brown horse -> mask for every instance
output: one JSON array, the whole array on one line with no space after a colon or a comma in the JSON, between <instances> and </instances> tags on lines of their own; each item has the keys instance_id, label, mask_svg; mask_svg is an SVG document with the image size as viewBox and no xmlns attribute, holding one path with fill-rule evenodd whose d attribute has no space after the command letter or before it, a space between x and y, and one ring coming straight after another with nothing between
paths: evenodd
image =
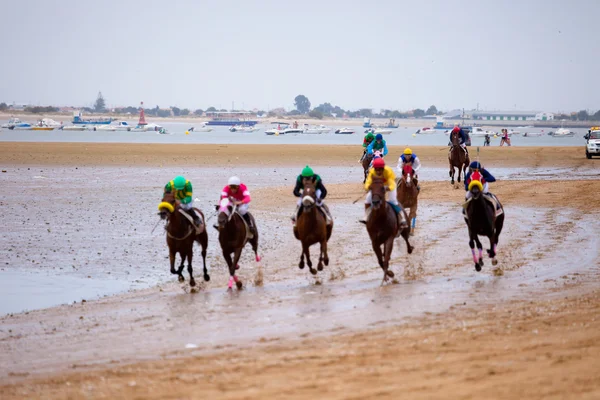
<instances>
[{"instance_id":1,"label":"brown horse","mask_svg":"<svg viewBox=\"0 0 600 400\"><path fill-rule=\"evenodd\" d=\"M448 157L449 161L449 175L451 178L451 184L454 185L455 181L454 177L455 175L455 168L459 169L458 170L458 183L462 182L461 181L461 174L466 176L466 170L470 162L468 154L461 148L460 143L460 134L457 132L451 132L451 140L452 146L449 153Z\"/></svg>"},{"instance_id":2,"label":"brown horse","mask_svg":"<svg viewBox=\"0 0 600 400\"><path fill-rule=\"evenodd\" d=\"M303 183L304 185L302 201L302 210L293 229L294 235L302 244L302 252L299 265L300 270L304 268L304 259L305 255L310 272L314 275L323 270L323 262L326 267L329 263L329 259L327 251L327 243L332 234L333 222L329 225L326 224L326 217L316 204L317 200L315 186L311 179L304 179ZM312 263L310 259L309 247L315 243L320 243L320 253L318 265L316 270L312 268Z\"/></svg>"},{"instance_id":3,"label":"brown horse","mask_svg":"<svg viewBox=\"0 0 600 400\"><path fill-rule=\"evenodd\" d=\"M397 200L404 210L409 209L409 216L411 223L410 235L413 235L416 224L417 211L418 207L418 200L419 190L417 189L418 181L414 176L414 171L411 165L404 165L401 178L399 180L397 194Z\"/></svg>"},{"instance_id":4,"label":"brown horse","mask_svg":"<svg viewBox=\"0 0 600 400\"><path fill-rule=\"evenodd\" d=\"M171 274L177 274L180 282L185 281L182 273L186 258L188 262L187 270L190 276L190 286L195 286L196 284L193 274L192 262L194 241L198 242L202 249L204 281L209 281L210 277L207 271L206 264L206 258L208 239L208 235L206 231L204 215L199 209L195 209L203 224L203 228L199 234L192 223L180 212L184 211L172 193L165 193L162 202L159 206L159 214L161 218L168 221L166 228L167 234L167 243L169 248L170 270ZM181 263L177 271L175 268L175 257L178 252L181 258Z\"/></svg>"},{"instance_id":5,"label":"brown horse","mask_svg":"<svg viewBox=\"0 0 600 400\"><path fill-rule=\"evenodd\" d=\"M365 154L365 155L362 161L362 165L364 172L364 176L363 183L365 183L368 175L371 163L373 159L373 154Z\"/></svg>"},{"instance_id":6,"label":"brown horse","mask_svg":"<svg viewBox=\"0 0 600 400\"><path fill-rule=\"evenodd\" d=\"M400 228L396 214L391 205L389 205L385 198L386 190L383 179L374 178L370 188L372 196L372 210L366 224L367 228L372 244L373 249L377 257L378 262L384 273L383 282L387 281L389 277L394 277L393 271L389 270L389 261L393 248L394 240L398 235ZM408 240L410 231L409 227L401 230L400 233L406 242L408 254L412 254L413 249ZM383 252L380 248L383 244Z\"/></svg>"},{"instance_id":7,"label":"brown horse","mask_svg":"<svg viewBox=\"0 0 600 400\"><path fill-rule=\"evenodd\" d=\"M218 211L218 222L219 240L223 255L228 266L230 277L228 284L228 288L232 288L234 281L238 289L242 289L242 281L236 276L235 272L239 267L238 263L243 249L246 243L250 242L256 257L255 258L258 263L261 259L258 254L258 229L254 217L250 215L254 229L252 237L250 238L250 233L242 216L237 213L237 207L228 199L223 199L220 204L216 207Z\"/></svg>"}]
</instances>

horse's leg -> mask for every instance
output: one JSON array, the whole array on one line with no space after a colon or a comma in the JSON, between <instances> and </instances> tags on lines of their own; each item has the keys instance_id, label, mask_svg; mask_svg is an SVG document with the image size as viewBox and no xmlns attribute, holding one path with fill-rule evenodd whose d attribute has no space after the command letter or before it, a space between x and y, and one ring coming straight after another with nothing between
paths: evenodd
<instances>
[{"instance_id":1,"label":"horse's leg","mask_svg":"<svg viewBox=\"0 0 600 400\"><path fill-rule=\"evenodd\" d=\"M455 170L454 172L454 167L451 163L450 168L449 175L451 179L451 184L454 185L454 178Z\"/></svg>"},{"instance_id":2,"label":"horse's leg","mask_svg":"<svg viewBox=\"0 0 600 400\"><path fill-rule=\"evenodd\" d=\"M231 265L236 266L237 266L243 249L243 247L238 247L240 248L236 248L234 255L233 264ZM242 289L242 282L235 274L235 270L236 268L234 266L232 278L235 282L238 289Z\"/></svg>"},{"instance_id":3,"label":"horse's leg","mask_svg":"<svg viewBox=\"0 0 600 400\"><path fill-rule=\"evenodd\" d=\"M207 270L206 263L206 259L208 240L208 235L205 229L198 241L202 249L201 253L203 260L203 268L204 280L208 282L209 280L210 282L210 277Z\"/></svg>"},{"instance_id":4,"label":"horse's leg","mask_svg":"<svg viewBox=\"0 0 600 400\"><path fill-rule=\"evenodd\" d=\"M469 245L471 249L474 263L475 263L475 268L477 271L481 271L481 267L477 258L475 250L475 241L471 232L470 226L469 228Z\"/></svg>"},{"instance_id":5,"label":"horse's leg","mask_svg":"<svg viewBox=\"0 0 600 400\"><path fill-rule=\"evenodd\" d=\"M410 209L411 229L411 235L413 235L416 227L416 223L417 215L418 203L416 199L413 205Z\"/></svg>"},{"instance_id":6,"label":"horse's leg","mask_svg":"<svg viewBox=\"0 0 600 400\"><path fill-rule=\"evenodd\" d=\"M170 249L169 248L169 252L170 270L171 274L178 274L178 273L175 269L175 264L176 252L175 252Z\"/></svg>"},{"instance_id":7,"label":"horse's leg","mask_svg":"<svg viewBox=\"0 0 600 400\"><path fill-rule=\"evenodd\" d=\"M328 240L324 239L320 242L320 250L319 261L317 267L318 271L322 271L323 269L323 261L325 257L324 256L327 252L327 241ZM328 259L327 262L325 265L329 264L328 263Z\"/></svg>"},{"instance_id":8,"label":"horse's leg","mask_svg":"<svg viewBox=\"0 0 600 400\"><path fill-rule=\"evenodd\" d=\"M401 231L401 235L402 237L405 241L407 246L407 250L408 254L411 254L412 253L414 248L410 245L409 241L410 231L410 227L402 230Z\"/></svg>"},{"instance_id":9,"label":"horse's leg","mask_svg":"<svg viewBox=\"0 0 600 400\"><path fill-rule=\"evenodd\" d=\"M300 269L303 269L305 265L304 258L304 246L301 242L302 246L302 250L299 265L298 265Z\"/></svg>"},{"instance_id":10,"label":"horse's leg","mask_svg":"<svg viewBox=\"0 0 600 400\"><path fill-rule=\"evenodd\" d=\"M228 283L228 288L231 289L233 285L233 281L234 283L233 277L235 273L235 264L233 264L233 260L232 260L230 251L228 250L223 249L222 253L225 260L228 266L229 271L230 275Z\"/></svg>"},{"instance_id":11,"label":"horse's leg","mask_svg":"<svg viewBox=\"0 0 600 400\"><path fill-rule=\"evenodd\" d=\"M195 278L194 280L193 273L192 263L193 255L193 240L190 247L187 256L188 265L187 270L189 274L190 278L190 286L193 287L196 285Z\"/></svg>"},{"instance_id":12,"label":"horse's leg","mask_svg":"<svg viewBox=\"0 0 600 400\"><path fill-rule=\"evenodd\" d=\"M389 260L390 260L393 248L394 240L394 236L392 236L385 242L384 247L384 259L383 263L385 268L384 269L384 281L386 281L388 277L392 278L394 277L394 273L389 268Z\"/></svg>"},{"instance_id":13,"label":"horse's leg","mask_svg":"<svg viewBox=\"0 0 600 400\"><path fill-rule=\"evenodd\" d=\"M321 245L321 249L323 256L323 261L326 267L327 266L329 265L328 248L328 243L327 238L323 240Z\"/></svg>"},{"instance_id":14,"label":"horse's leg","mask_svg":"<svg viewBox=\"0 0 600 400\"><path fill-rule=\"evenodd\" d=\"M311 273L311 274L315 275L317 274L317 270L312 267L312 262L310 258L310 254L309 245L303 242L302 244L303 246L303 251L306 256L306 258L307 264Z\"/></svg>"},{"instance_id":15,"label":"horse's leg","mask_svg":"<svg viewBox=\"0 0 600 400\"><path fill-rule=\"evenodd\" d=\"M503 227L504 218L504 214L502 214L496 218L495 223L495 227L493 239L493 245L491 242L491 249L487 252L492 259L492 265L497 265L497 259L495 258L497 254L497 247L499 240L499 236L501 231Z\"/></svg>"},{"instance_id":16,"label":"horse's leg","mask_svg":"<svg viewBox=\"0 0 600 400\"><path fill-rule=\"evenodd\" d=\"M181 263L177 271L178 276L178 280L181 282L185 281L185 280L182 273L184 268L185 258L186 260L187 253L184 253L181 249L179 252L181 259Z\"/></svg>"},{"instance_id":17,"label":"horse's leg","mask_svg":"<svg viewBox=\"0 0 600 400\"><path fill-rule=\"evenodd\" d=\"M474 238L475 242L477 246L478 252L478 263L479 267L478 271L480 271L482 266L484 265L483 257L482 255L483 251L483 247L478 237L478 235L475 235Z\"/></svg>"},{"instance_id":18,"label":"horse's leg","mask_svg":"<svg viewBox=\"0 0 600 400\"><path fill-rule=\"evenodd\" d=\"M381 249L381 245L377 245L373 240L372 242L372 247L376 255L378 262L379 266L382 268L384 275L384 280L382 281L382 285L385 280L387 280L387 274L386 270L384 266L384 261L383 254Z\"/></svg>"}]
</instances>

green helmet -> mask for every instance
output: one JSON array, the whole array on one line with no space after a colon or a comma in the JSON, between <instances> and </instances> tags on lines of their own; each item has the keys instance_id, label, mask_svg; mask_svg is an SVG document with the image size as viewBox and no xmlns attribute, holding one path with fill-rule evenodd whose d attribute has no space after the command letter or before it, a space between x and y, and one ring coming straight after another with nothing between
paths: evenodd
<instances>
[{"instance_id":1,"label":"green helmet","mask_svg":"<svg viewBox=\"0 0 600 400\"><path fill-rule=\"evenodd\" d=\"M186 182L186 179L182 176L178 176L174 178L173 182L174 184L174 188L177 190L183 190L185 186Z\"/></svg>"},{"instance_id":2,"label":"green helmet","mask_svg":"<svg viewBox=\"0 0 600 400\"><path fill-rule=\"evenodd\" d=\"M307 167L306 165L302 171L301 176L304 177L312 177L314 174L313 170L307 165Z\"/></svg>"}]
</instances>

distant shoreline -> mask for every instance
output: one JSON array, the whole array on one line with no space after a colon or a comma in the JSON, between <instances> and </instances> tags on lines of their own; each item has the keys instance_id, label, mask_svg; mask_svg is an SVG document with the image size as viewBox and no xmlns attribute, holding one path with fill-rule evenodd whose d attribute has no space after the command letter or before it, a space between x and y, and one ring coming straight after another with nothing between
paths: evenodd
<instances>
[{"instance_id":1,"label":"distant shoreline","mask_svg":"<svg viewBox=\"0 0 600 400\"><path fill-rule=\"evenodd\" d=\"M583 128L600 125L600 121L563 121L558 120L548 121L507 121L469 120L453 119L446 121L446 125L451 126L457 123L467 126L474 125L478 126L503 127L532 126L538 128L550 128L563 126L567 128ZM328 118L318 119L302 116L284 116L282 117L252 118L259 121L259 124L267 125L278 121L292 123L296 121L300 124L318 125L322 124L326 125L331 124L338 126L362 126L364 118ZM13 117L17 117L27 122L34 122L43 118L50 118L60 122L61 120L66 125L70 125L73 117L72 113L35 114L22 111L0 112L0 120L7 120ZM146 116L146 121L152 123L180 123L199 124L208 121L212 118L194 116L162 117ZM411 118L409 119L395 119L396 123L403 127L419 127L433 126L437 122L433 119L421 118ZM93 114L93 117L112 118L113 120L126 121L136 123L138 119L138 115L104 114ZM380 118L370 118L373 125L386 125L390 119Z\"/></svg>"}]
</instances>

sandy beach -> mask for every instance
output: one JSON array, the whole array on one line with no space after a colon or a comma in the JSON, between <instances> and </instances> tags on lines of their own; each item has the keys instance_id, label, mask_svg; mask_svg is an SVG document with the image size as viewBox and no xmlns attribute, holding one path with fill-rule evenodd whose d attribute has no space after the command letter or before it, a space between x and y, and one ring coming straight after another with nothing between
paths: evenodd
<instances>
[{"instance_id":1,"label":"sandy beach","mask_svg":"<svg viewBox=\"0 0 600 400\"><path fill-rule=\"evenodd\" d=\"M499 180L490 187L505 205L506 221L499 245L499 269L493 269L488 259L482 273L473 269L465 223L459 213L465 190L450 185L447 173L447 147L414 147L423 164L417 229L411 240L416 252L408 256L404 243L396 242L391 262L398 280L381 287L381 275L364 226L358 223L364 194L359 164L360 146L288 145L284 146L56 143L0 143L3 219L8 229L1 240L2 273L17 274L12 288L37 275L44 285L60 284L67 275L85 282L128 282L133 286L118 294L23 312L12 312L0 317L0 398L36 398L362 398L598 398L600 394L600 291L600 220L597 205L600 177L597 160L587 160L578 153L558 147L481 148L480 160ZM238 174L252 188L252 210L260 232L261 263L254 262L249 247L244 250L240 272L246 290L226 292L227 275L215 231L210 227L208 262L212 279L195 294L169 274L164 231L151 233L162 186L180 172L193 181L197 206L209 211L229 175ZM292 234L289 218L296 200L291 194L295 177L307 163L322 176L329 190L327 200L336 221L329 247L332 264L315 278L297 266L301 247ZM391 145L388 160L394 165L403 148ZM195 257L194 271L201 278L201 262ZM11 301L20 301L19 290L11 289Z\"/></svg>"}]
</instances>

